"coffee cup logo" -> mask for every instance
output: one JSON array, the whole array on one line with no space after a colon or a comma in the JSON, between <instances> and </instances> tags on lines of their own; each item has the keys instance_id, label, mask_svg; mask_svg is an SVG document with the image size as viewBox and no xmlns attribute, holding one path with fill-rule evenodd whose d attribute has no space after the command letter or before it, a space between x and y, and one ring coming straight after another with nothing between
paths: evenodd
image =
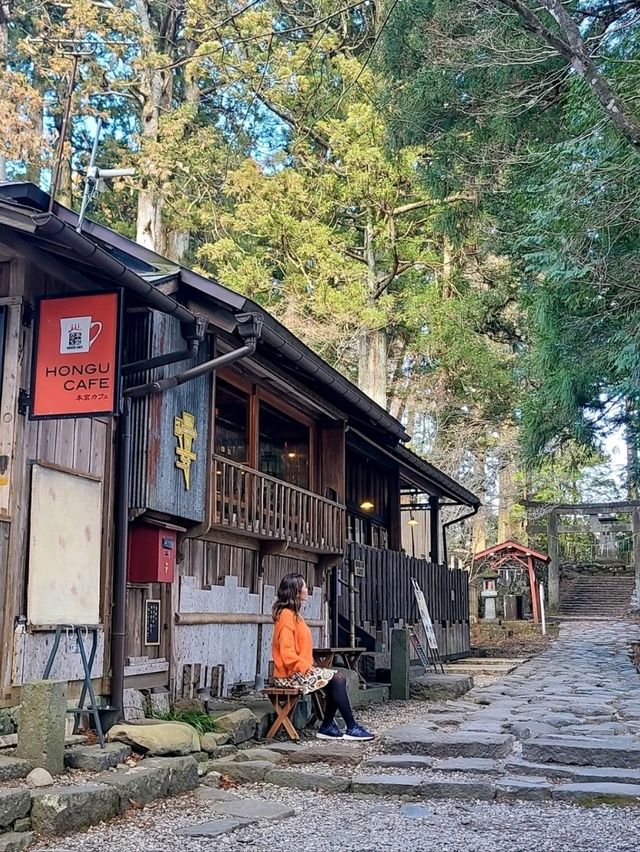
<instances>
[{"instance_id":1,"label":"coffee cup logo","mask_svg":"<svg viewBox=\"0 0 640 852\"><path fill-rule=\"evenodd\" d=\"M60 318L60 354L88 353L93 344L102 331L102 323L98 321L92 321L92 316L80 316L82 317Z\"/></svg>"}]
</instances>

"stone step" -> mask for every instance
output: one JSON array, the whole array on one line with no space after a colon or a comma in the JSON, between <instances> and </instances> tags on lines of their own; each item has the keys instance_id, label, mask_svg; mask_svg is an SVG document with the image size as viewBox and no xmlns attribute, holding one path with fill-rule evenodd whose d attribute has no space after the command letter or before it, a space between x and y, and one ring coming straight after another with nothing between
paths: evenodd
<instances>
[{"instance_id":1,"label":"stone step","mask_svg":"<svg viewBox=\"0 0 640 852\"><path fill-rule=\"evenodd\" d=\"M366 689L360 689L354 697L352 703L354 709L362 709L389 699L389 687L377 684L369 684Z\"/></svg>"},{"instance_id":2,"label":"stone step","mask_svg":"<svg viewBox=\"0 0 640 852\"><path fill-rule=\"evenodd\" d=\"M456 672L444 674L427 673L419 677L411 679L410 686L410 695L412 699L431 701L439 701L456 699L473 688L473 679L467 674Z\"/></svg>"},{"instance_id":3,"label":"stone step","mask_svg":"<svg viewBox=\"0 0 640 852\"><path fill-rule=\"evenodd\" d=\"M523 660L507 660L475 659L471 659L447 664L447 673L478 675L478 674L499 676L509 674L525 661Z\"/></svg>"},{"instance_id":4,"label":"stone step","mask_svg":"<svg viewBox=\"0 0 640 852\"><path fill-rule=\"evenodd\" d=\"M630 602L630 596L621 596L620 598L608 596L606 600L601 600L594 596L590 595L576 597L570 597L566 598L561 602L562 606L595 606L611 609L626 605Z\"/></svg>"},{"instance_id":5,"label":"stone step","mask_svg":"<svg viewBox=\"0 0 640 852\"><path fill-rule=\"evenodd\" d=\"M434 731L417 723L410 723L387 731L381 740L385 752L395 754L416 754L440 758L473 758L496 759L506 757L512 751L515 740L511 735L487 733L481 735L471 732L446 732Z\"/></svg>"},{"instance_id":6,"label":"stone step","mask_svg":"<svg viewBox=\"0 0 640 852\"><path fill-rule=\"evenodd\" d=\"M331 793L350 792L357 795L398 796L421 799L483 800L488 801L496 799L504 801L525 800L533 801L554 800L589 805L605 803L615 805L640 804L640 784L605 781L590 782L572 780L568 783L553 783L542 777L522 774L506 775L497 780L486 777L481 779L456 777L455 770L449 778L443 773L439 778L432 775L395 773L391 774L358 772L350 779L329 773L312 773L295 770L274 769L265 779L267 783L303 790L319 790ZM453 761L444 761L434 764L434 770L444 769ZM362 768L383 766L374 758ZM411 755L404 755L408 762L402 765L410 766ZM514 761L511 766L515 769L522 765ZM480 771L486 771L486 764L491 762L486 761ZM416 762L415 768L427 768ZM228 813L220 807L219 813Z\"/></svg>"},{"instance_id":7,"label":"stone step","mask_svg":"<svg viewBox=\"0 0 640 852\"><path fill-rule=\"evenodd\" d=\"M354 776L351 787L351 793L386 796L393 795L410 796L423 799L493 800L496 794L496 786L486 781L446 779L433 779L425 780L419 775L368 775L362 774Z\"/></svg>"},{"instance_id":8,"label":"stone step","mask_svg":"<svg viewBox=\"0 0 640 852\"><path fill-rule=\"evenodd\" d=\"M640 785L616 783L572 783L552 787L551 796L554 800L591 806L601 804L619 805L640 804Z\"/></svg>"},{"instance_id":9,"label":"stone step","mask_svg":"<svg viewBox=\"0 0 640 852\"><path fill-rule=\"evenodd\" d=\"M561 605L588 605L614 608L620 606L627 605L631 599L631 595L627 595L613 596L604 594L601 596L592 594L588 594L577 596L566 596L561 601Z\"/></svg>"},{"instance_id":10,"label":"stone step","mask_svg":"<svg viewBox=\"0 0 640 852\"><path fill-rule=\"evenodd\" d=\"M629 784L640 784L640 770L609 767L588 767L553 764L539 764L514 760L506 763L504 769L511 774L521 776L542 776L548 778L564 778L586 783L601 783L605 782Z\"/></svg>"},{"instance_id":11,"label":"stone step","mask_svg":"<svg viewBox=\"0 0 640 852\"><path fill-rule=\"evenodd\" d=\"M575 737L565 737L559 736L533 739L523 743L523 757L527 762L567 765L640 769L640 740L619 736L603 738Z\"/></svg>"},{"instance_id":12,"label":"stone step","mask_svg":"<svg viewBox=\"0 0 640 852\"><path fill-rule=\"evenodd\" d=\"M560 604L560 608L572 608L583 609L590 608L596 611L614 611L618 612L622 609L626 609L630 606L631 598L630 596L619 601L603 600L592 598L581 600L562 600Z\"/></svg>"},{"instance_id":13,"label":"stone step","mask_svg":"<svg viewBox=\"0 0 640 852\"><path fill-rule=\"evenodd\" d=\"M617 613L613 615L599 615L579 614L563 613L561 610L558 614L549 618L550 621L569 621L600 622L610 622L619 618L619 614Z\"/></svg>"}]
</instances>

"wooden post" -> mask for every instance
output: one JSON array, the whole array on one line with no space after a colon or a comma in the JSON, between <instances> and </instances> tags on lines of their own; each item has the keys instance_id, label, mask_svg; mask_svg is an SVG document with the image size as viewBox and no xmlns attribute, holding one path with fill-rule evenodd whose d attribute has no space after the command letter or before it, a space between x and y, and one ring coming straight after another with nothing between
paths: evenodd
<instances>
[{"instance_id":1,"label":"wooden post","mask_svg":"<svg viewBox=\"0 0 640 852\"><path fill-rule=\"evenodd\" d=\"M635 577L635 603L636 607L640 608L640 508L635 507L632 512L632 534L634 559Z\"/></svg>"},{"instance_id":2,"label":"wooden post","mask_svg":"<svg viewBox=\"0 0 640 852\"><path fill-rule=\"evenodd\" d=\"M538 624L540 621L540 610L539 587L535 573L534 562L533 556L529 556L527 561L532 603L532 611L534 623Z\"/></svg>"},{"instance_id":3,"label":"wooden post","mask_svg":"<svg viewBox=\"0 0 640 852\"><path fill-rule=\"evenodd\" d=\"M429 496L430 525L430 561L434 564L439 564L440 560L440 508L438 496Z\"/></svg>"},{"instance_id":4,"label":"wooden post","mask_svg":"<svg viewBox=\"0 0 640 852\"><path fill-rule=\"evenodd\" d=\"M548 526L548 552L550 557L548 583L549 607L551 611L557 611L559 604L559 565L560 559L558 533L558 518L555 509L552 509L549 515Z\"/></svg>"},{"instance_id":5,"label":"wooden post","mask_svg":"<svg viewBox=\"0 0 640 852\"><path fill-rule=\"evenodd\" d=\"M390 696L391 700L407 700L410 696L410 638L408 629L395 629L391 630L391 650L390 675L391 679Z\"/></svg>"}]
</instances>

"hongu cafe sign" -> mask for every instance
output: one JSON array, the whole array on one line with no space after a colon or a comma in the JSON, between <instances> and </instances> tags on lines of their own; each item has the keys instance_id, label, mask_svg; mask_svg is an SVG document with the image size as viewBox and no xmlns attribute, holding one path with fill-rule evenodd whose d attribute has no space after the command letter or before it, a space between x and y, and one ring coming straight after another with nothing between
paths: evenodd
<instances>
[{"instance_id":1,"label":"hongu cafe sign","mask_svg":"<svg viewBox=\"0 0 640 852\"><path fill-rule=\"evenodd\" d=\"M31 388L30 415L32 419L110 415L118 412L120 375L120 295L116 292L102 292L74 296L46 297L40 300L38 308Z\"/></svg>"}]
</instances>

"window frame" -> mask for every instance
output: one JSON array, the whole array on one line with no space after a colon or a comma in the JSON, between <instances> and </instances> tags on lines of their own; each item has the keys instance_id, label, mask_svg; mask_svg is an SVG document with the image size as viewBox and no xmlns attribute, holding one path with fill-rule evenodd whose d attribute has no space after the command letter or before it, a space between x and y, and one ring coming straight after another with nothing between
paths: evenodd
<instances>
[{"instance_id":1,"label":"window frame","mask_svg":"<svg viewBox=\"0 0 640 852\"><path fill-rule=\"evenodd\" d=\"M259 428L260 402L264 402L280 413L303 425L309 429L309 487L301 490L317 493L317 486L319 479L317 423L313 418L298 410L293 406L282 400L275 394L233 371L224 369L219 371L216 376L216 382L221 381L248 396L249 407L248 428L248 459L245 466L259 472ZM300 487L283 480L278 480L292 487ZM214 399L214 431L215 429L215 397Z\"/></svg>"}]
</instances>

